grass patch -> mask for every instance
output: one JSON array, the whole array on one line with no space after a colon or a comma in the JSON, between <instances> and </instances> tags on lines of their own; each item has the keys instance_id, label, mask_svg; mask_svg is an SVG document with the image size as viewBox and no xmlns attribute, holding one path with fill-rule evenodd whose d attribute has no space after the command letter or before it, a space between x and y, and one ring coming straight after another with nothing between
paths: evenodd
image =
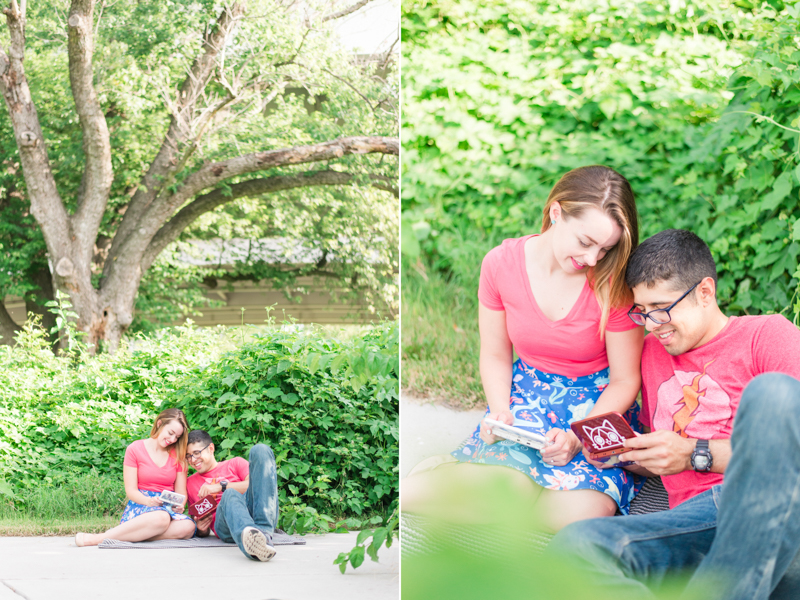
<instances>
[{"instance_id":1,"label":"grass patch","mask_svg":"<svg viewBox=\"0 0 800 600\"><path fill-rule=\"evenodd\" d=\"M72 535L78 531L93 532L103 531L119 524L119 519L126 503L122 479L101 476L96 473L74 475L57 486L51 484L29 489L25 489L0 497L0 536L43 536Z\"/></svg>"},{"instance_id":2,"label":"grass patch","mask_svg":"<svg viewBox=\"0 0 800 600\"><path fill-rule=\"evenodd\" d=\"M438 397L453 406L468 409L485 402L479 371L480 340L478 330L478 311L477 290L463 285L455 278L449 280L440 272L418 263L413 264L404 259L402 281L402 351L403 387L414 395Z\"/></svg>"},{"instance_id":3,"label":"grass patch","mask_svg":"<svg viewBox=\"0 0 800 600\"><path fill-rule=\"evenodd\" d=\"M20 516L16 517L0 517L0 537L19 536L60 536L73 535L79 531L91 533L100 533L120 524L119 515L115 516L87 517L56 518L50 519Z\"/></svg>"}]
</instances>

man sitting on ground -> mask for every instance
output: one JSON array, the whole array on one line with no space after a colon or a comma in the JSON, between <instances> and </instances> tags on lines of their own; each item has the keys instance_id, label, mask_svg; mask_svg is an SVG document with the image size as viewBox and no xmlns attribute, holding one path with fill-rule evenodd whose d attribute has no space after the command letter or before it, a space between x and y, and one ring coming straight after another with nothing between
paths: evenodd
<instances>
[{"instance_id":1,"label":"man sitting on ground","mask_svg":"<svg viewBox=\"0 0 800 600\"><path fill-rule=\"evenodd\" d=\"M214 455L215 447L209 434L202 430L194 430L189 433L186 459L196 471L187 481L187 492L190 505L211 494L219 501L216 511L197 520L197 536L206 538L212 530L223 542L235 542L246 556L254 560L268 561L277 553L272 545L272 537L278 522L278 495L276 465L273 451L265 444L257 444L251 448L248 461L239 457L217 463Z\"/></svg>"},{"instance_id":2,"label":"man sitting on ground","mask_svg":"<svg viewBox=\"0 0 800 600\"><path fill-rule=\"evenodd\" d=\"M798 549L800 545L800 492L800 331L782 315L728 317L718 308L716 267L707 245L689 231L666 230L646 240L632 254L625 277L635 296L630 318L648 329L642 357L642 421L654 431L624 442L630 451L618 456L621 461L636 461L631 472L660 475L669 494L670 510L650 514L582 521L568 526L555 537L548 551L575 556L597 587L613 587L617 598L652 598L651 588L660 586L666 575L695 570L686 593L694 597L748 600L797 596ZM715 588L700 592L712 581Z\"/></svg>"}]
</instances>

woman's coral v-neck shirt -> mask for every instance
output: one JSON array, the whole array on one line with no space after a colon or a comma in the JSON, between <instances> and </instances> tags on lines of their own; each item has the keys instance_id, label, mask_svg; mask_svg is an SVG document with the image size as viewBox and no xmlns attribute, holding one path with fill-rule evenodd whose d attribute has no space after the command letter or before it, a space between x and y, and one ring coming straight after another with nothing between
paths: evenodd
<instances>
[{"instance_id":1,"label":"woman's coral v-neck shirt","mask_svg":"<svg viewBox=\"0 0 800 600\"><path fill-rule=\"evenodd\" d=\"M482 305L491 310L505 311L508 335L518 356L526 363L540 370L573 378L589 375L609 366L605 346L598 333L602 310L587 280L578 299L564 318L552 322L543 314L535 300L526 269L524 249L526 241L534 236L508 239L487 253L482 263L478 296ZM605 331L618 332L638 327L626 316L630 305L622 308L611 308Z\"/></svg>"}]
</instances>

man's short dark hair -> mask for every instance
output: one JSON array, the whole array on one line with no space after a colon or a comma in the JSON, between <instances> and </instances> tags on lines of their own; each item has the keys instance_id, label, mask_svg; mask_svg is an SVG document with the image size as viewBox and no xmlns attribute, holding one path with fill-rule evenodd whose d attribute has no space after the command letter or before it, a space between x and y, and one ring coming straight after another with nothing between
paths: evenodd
<instances>
[{"instance_id":1,"label":"man's short dark hair","mask_svg":"<svg viewBox=\"0 0 800 600\"><path fill-rule=\"evenodd\" d=\"M650 289L660 282L669 282L676 291L687 289L708 277L712 277L716 287L717 279L716 265L707 244L695 234L689 231L676 229L668 229L653 236L641 243L631 255L626 270L626 283L631 289L643 283Z\"/></svg>"},{"instance_id":2,"label":"man's short dark hair","mask_svg":"<svg viewBox=\"0 0 800 600\"><path fill-rule=\"evenodd\" d=\"M187 445L199 443L207 446L213 442L212 438L206 431L197 429L198 430L193 430L189 433L188 438Z\"/></svg>"}]
</instances>

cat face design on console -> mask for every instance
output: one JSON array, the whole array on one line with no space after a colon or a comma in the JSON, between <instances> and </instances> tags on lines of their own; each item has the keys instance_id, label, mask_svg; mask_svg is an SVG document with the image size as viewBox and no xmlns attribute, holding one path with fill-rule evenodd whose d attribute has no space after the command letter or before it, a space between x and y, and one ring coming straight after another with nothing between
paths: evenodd
<instances>
[{"instance_id":1,"label":"cat face design on console","mask_svg":"<svg viewBox=\"0 0 800 600\"><path fill-rule=\"evenodd\" d=\"M618 446L623 442L624 438L608 420L604 420L602 424L596 427L583 426L583 430L585 435L591 440L595 447L601 450L613 446Z\"/></svg>"}]
</instances>

